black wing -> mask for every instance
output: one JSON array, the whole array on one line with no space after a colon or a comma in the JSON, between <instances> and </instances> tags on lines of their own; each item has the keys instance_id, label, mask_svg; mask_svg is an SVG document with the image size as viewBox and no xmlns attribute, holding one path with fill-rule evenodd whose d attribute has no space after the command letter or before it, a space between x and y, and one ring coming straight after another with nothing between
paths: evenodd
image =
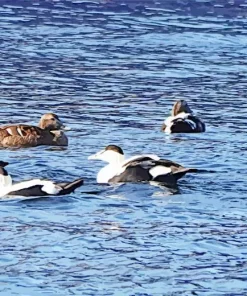
<instances>
[{"instance_id":1,"label":"black wing","mask_svg":"<svg viewBox=\"0 0 247 296\"><path fill-rule=\"evenodd\" d=\"M150 165L152 167L154 162L156 161L151 157L147 156L141 156L139 157L138 157L129 161L130 162L126 162L123 166L124 167L133 167L137 165Z\"/></svg>"},{"instance_id":2,"label":"black wing","mask_svg":"<svg viewBox=\"0 0 247 296\"><path fill-rule=\"evenodd\" d=\"M154 159L150 157L144 156L145 157L140 157L133 160L128 161L130 162L125 163L123 167L129 168L130 167L140 166L146 169L150 169L154 167L160 165L169 168L171 168L172 171L176 171L176 170L184 168L183 166L177 163L170 160L164 159L154 160Z\"/></svg>"},{"instance_id":3,"label":"black wing","mask_svg":"<svg viewBox=\"0 0 247 296\"><path fill-rule=\"evenodd\" d=\"M74 190L83 185L84 182L83 179L78 179L72 182L66 183L60 183L56 185L62 188L62 190L57 194L59 195L63 195L68 194L74 192Z\"/></svg>"},{"instance_id":4,"label":"black wing","mask_svg":"<svg viewBox=\"0 0 247 296\"><path fill-rule=\"evenodd\" d=\"M163 166L167 168L171 168L171 173L166 173L158 178L157 179L158 181L163 182L174 183L175 180L172 175L173 175L173 170L176 171L181 167L183 167L178 164L172 161L163 159L161 160L156 160L151 157L145 156L140 156L125 163L123 166L125 169L122 173L116 176L109 180L109 182L135 182L156 180L156 177L155 180L151 174L150 175L150 170L156 166Z\"/></svg>"},{"instance_id":5,"label":"black wing","mask_svg":"<svg viewBox=\"0 0 247 296\"><path fill-rule=\"evenodd\" d=\"M138 155L136 158L132 159L124 164L123 167L125 170L120 174L116 176L109 180L109 182L117 183L118 182L139 182L148 181L152 180L152 177L149 171L154 165L155 167L155 161L153 158L146 156L142 156L138 157Z\"/></svg>"},{"instance_id":6,"label":"black wing","mask_svg":"<svg viewBox=\"0 0 247 296\"><path fill-rule=\"evenodd\" d=\"M196 116L192 115L188 115L187 118L177 118L172 121L171 132L174 133L189 133L204 132L205 130L205 124L199 120Z\"/></svg>"},{"instance_id":7,"label":"black wing","mask_svg":"<svg viewBox=\"0 0 247 296\"><path fill-rule=\"evenodd\" d=\"M48 194L42 190L43 185L35 185L30 187L21 189L16 191L13 191L7 194L9 195L26 196L24 197L33 196L47 196Z\"/></svg>"}]
</instances>

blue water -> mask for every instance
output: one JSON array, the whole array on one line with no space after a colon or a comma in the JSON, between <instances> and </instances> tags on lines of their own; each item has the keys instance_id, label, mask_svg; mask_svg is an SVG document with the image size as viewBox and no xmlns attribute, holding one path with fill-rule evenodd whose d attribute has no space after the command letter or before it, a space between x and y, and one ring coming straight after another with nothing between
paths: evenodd
<instances>
[{"instance_id":1,"label":"blue water","mask_svg":"<svg viewBox=\"0 0 247 296\"><path fill-rule=\"evenodd\" d=\"M157 3L143 0L143 6L137 1L100 1L21 1L0 1L0 124L21 122L36 124L44 112L56 112L70 129L67 133L70 141L68 149L45 147L16 150L0 150L0 159L10 162L9 171L16 181L40 177L63 181L83 176L86 184L72 195L31 200L13 199L0 201L1 248L0 265L0 295L136 295L140 296L159 295L247 295L247 197L246 180L247 160L246 127L247 97L246 92L247 62L247 1L161 1ZM87 157L110 143L120 145L128 156L141 153L154 153L187 166L211 170L216 172L188 175L180 181L178 191L145 184L129 184L122 186L100 186L96 184L96 174L104 163L87 161ZM166 135L160 132L160 127L176 99L187 99L192 109L207 123L207 133L192 135Z\"/></svg>"}]
</instances>

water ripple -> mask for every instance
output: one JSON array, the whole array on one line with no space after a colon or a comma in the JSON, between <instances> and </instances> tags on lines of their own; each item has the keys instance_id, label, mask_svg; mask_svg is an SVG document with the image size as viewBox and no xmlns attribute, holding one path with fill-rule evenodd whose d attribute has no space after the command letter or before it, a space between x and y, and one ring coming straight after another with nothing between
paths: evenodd
<instances>
[{"instance_id":1,"label":"water ripple","mask_svg":"<svg viewBox=\"0 0 247 296\"><path fill-rule=\"evenodd\" d=\"M38 177L66 180L81 176L85 178L85 186L68 196L26 200L14 199L1 201L0 207L2 254L1 258L0 289L1 295L154 295L242 295L247 293L246 254L247 245L246 226L246 160L245 122L247 106L246 99L246 74L247 42L246 1L151 1L105 1L3 1L0 6L0 54L1 124L19 122L36 124L43 112L56 112L71 129L67 132L70 142L68 149L54 149L47 147L17 150L0 150L1 158L10 162L9 170L15 180ZM87 156L110 143L121 145L127 154L154 153L189 166L212 170L216 172L186 176L175 190L146 184L111 186L96 185L95 176L102 163L87 162ZM196 113L207 123L207 133L195 135L165 135L160 132L161 123L169 113L175 99L187 99Z\"/></svg>"}]
</instances>

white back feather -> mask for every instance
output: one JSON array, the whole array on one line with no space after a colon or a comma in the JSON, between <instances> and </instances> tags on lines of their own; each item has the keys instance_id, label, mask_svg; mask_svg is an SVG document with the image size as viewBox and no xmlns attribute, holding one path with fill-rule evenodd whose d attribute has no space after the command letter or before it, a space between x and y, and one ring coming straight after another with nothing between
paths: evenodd
<instances>
[{"instance_id":1,"label":"white back feather","mask_svg":"<svg viewBox=\"0 0 247 296\"><path fill-rule=\"evenodd\" d=\"M26 181L15 184L6 188L4 196L5 195L9 193L9 192L16 191L23 189L25 189L38 185L44 186L40 189L43 191L47 193L48 194L55 194L59 193L60 189L51 181L42 180L38 179L33 179L35 180Z\"/></svg>"},{"instance_id":2,"label":"white back feather","mask_svg":"<svg viewBox=\"0 0 247 296\"><path fill-rule=\"evenodd\" d=\"M125 166L128 162L131 162L141 158L145 158L148 157L152 159L157 161L161 159L156 155L152 154L144 154L142 155L136 155L125 160L121 163L121 167Z\"/></svg>"},{"instance_id":3,"label":"white back feather","mask_svg":"<svg viewBox=\"0 0 247 296\"><path fill-rule=\"evenodd\" d=\"M164 122L165 126L166 124L165 132L167 133L171 133L171 128L173 124L173 120L180 118L183 119L187 119L189 115L192 115L189 113L182 112L180 113L175 116L169 116ZM191 125L189 122L188 123Z\"/></svg>"},{"instance_id":4,"label":"white back feather","mask_svg":"<svg viewBox=\"0 0 247 296\"><path fill-rule=\"evenodd\" d=\"M97 182L100 183L108 183L109 180L115 176L117 176L124 172L128 166L124 166L129 162L131 162L137 160L141 158L148 157L156 161L160 159L157 155L151 154L146 154L142 155L136 155L127 159L122 161L123 162L113 164L109 164L100 170L98 174L97 175Z\"/></svg>"},{"instance_id":5,"label":"white back feather","mask_svg":"<svg viewBox=\"0 0 247 296\"><path fill-rule=\"evenodd\" d=\"M166 175L170 173L171 173L171 168L159 165L157 166L156 166L150 169L149 172L152 176L154 178L155 178L162 175Z\"/></svg>"},{"instance_id":6,"label":"white back feather","mask_svg":"<svg viewBox=\"0 0 247 296\"><path fill-rule=\"evenodd\" d=\"M152 159L157 161L161 159L156 155L152 154L144 154L142 155L136 155L127 159L122 162L120 168L119 166L118 172L114 175L119 175L125 171L128 166L129 165L125 166L128 162L132 162L141 158L144 158L148 157Z\"/></svg>"}]
</instances>

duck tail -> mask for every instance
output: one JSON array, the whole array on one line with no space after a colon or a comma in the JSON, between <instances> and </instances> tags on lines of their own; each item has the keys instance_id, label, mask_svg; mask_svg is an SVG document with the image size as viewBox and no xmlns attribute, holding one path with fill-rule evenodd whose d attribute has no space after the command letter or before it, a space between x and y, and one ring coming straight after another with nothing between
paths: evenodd
<instances>
[{"instance_id":1,"label":"duck tail","mask_svg":"<svg viewBox=\"0 0 247 296\"><path fill-rule=\"evenodd\" d=\"M179 170L173 173L173 174L176 179L177 180L183 177L185 174L190 173L215 173L215 171L211 170L202 169L190 168L180 168Z\"/></svg>"},{"instance_id":2,"label":"duck tail","mask_svg":"<svg viewBox=\"0 0 247 296\"><path fill-rule=\"evenodd\" d=\"M186 173L196 173L197 171L197 169L191 168L179 168L179 170L178 170L174 172L173 171L173 176L174 176L176 180L178 180L183 177Z\"/></svg>"},{"instance_id":3,"label":"duck tail","mask_svg":"<svg viewBox=\"0 0 247 296\"><path fill-rule=\"evenodd\" d=\"M74 180L73 182L58 184L58 185L62 187L62 189L59 193L59 195L62 195L69 194L75 191L75 189L76 189L83 185L84 182L83 179L79 178L81 179Z\"/></svg>"},{"instance_id":4,"label":"duck tail","mask_svg":"<svg viewBox=\"0 0 247 296\"><path fill-rule=\"evenodd\" d=\"M215 173L217 172L213 170L201 169L190 168L186 169L189 170L186 172L197 173Z\"/></svg>"}]
</instances>

